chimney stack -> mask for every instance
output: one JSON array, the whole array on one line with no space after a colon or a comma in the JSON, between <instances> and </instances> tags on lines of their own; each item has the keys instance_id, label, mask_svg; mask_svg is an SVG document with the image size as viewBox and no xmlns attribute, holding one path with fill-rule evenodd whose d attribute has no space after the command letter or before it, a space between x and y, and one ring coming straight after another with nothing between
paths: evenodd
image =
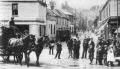
<instances>
[{"instance_id":1,"label":"chimney stack","mask_svg":"<svg viewBox=\"0 0 120 69\"><path fill-rule=\"evenodd\" d=\"M50 2L50 6L51 10L53 10L55 6L55 2L52 0Z\"/></svg>"}]
</instances>

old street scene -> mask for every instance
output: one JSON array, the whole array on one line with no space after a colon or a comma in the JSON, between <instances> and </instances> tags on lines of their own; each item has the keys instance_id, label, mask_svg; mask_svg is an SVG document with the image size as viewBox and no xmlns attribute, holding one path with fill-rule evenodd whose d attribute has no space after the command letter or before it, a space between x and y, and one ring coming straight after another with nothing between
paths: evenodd
<instances>
[{"instance_id":1,"label":"old street scene","mask_svg":"<svg viewBox=\"0 0 120 69\"><path fill-rule=\"evenodd\" d=\"M119 69L120 67L120 0L0 0L0 69L58 69L110 69Z\"/></svg>"}]
</instances>

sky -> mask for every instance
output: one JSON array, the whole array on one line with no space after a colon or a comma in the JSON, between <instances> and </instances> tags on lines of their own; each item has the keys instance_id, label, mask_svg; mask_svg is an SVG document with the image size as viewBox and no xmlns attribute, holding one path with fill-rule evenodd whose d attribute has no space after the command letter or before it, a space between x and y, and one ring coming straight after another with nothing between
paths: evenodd
<instances>
[{"instance_id":1,"label":"sky","mask_svg":"<svg viewBox=\"0 0 120 69\"><path fill-rule=\"evenodd\" d=\"M81 8L82 9L88 9L93 6L96 5L102 5L103 4L108 0L52 0L56 2L56 3L57 8L60 8L62 3L65 3L63 2L67 1L70 6L77 9ZM49 1L51 0L46 0Z\"/></svg>"}]
</instances>

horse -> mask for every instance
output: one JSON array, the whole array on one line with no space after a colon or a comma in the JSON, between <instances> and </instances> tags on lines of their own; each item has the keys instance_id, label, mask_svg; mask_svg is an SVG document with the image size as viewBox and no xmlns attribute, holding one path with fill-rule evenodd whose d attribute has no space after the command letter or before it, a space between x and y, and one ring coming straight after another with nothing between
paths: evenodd
<instances>
[{"instance_id":1,"label":"horse","mask_svg":"<svg viewBox=\"0 0 120 69\"><path fill-rule=\"evenodd\" d=\"M39 57L44 47L44 46L47 42L47 38L46 37L42 37L38 39L37 42L37 43L34 49L37 59L36 62L37 67L39 64Z\"/></svg>"},{"instance_id":2,"label":"horse","mask_svg":"<svg viewBox=\"0 0 120 69\"><path fill-rule=\"evenodd\" d=\"M14 55L14 62L16 62L15 59L16 58L18 62L19 60L18 56L21 55L21 58L19 59L22 59L22 55L21 51L23 44L21 37L20 39L15 38L11 38L8 43L9 43L8 48L7 47L8 55L9 55L8 58L8 62L9 60L9 56L12 54ZM21 62L20 61L20 63L21 63Z\"/></svg>"},{"instance_id":3,"label":"horse","mask_svg":"<svg viewBox=\"0 0 120 69\"><path fill-rule=\"evenodd\" d=\"M8 60L11 53L14 53L17 58L17 61L18 59L21 65L22 59L23 54L22 56L23 52L25 55L25 61L28 66L29 64L29 55L32 50L32 49L35 44L35 36L33 35L29 35L19 38L11 38L8 43L8 45L9 45L7 49L9 54L8 56Z\"/></svg>"},{"instance_id":4,"label":"horse","mask_svg":"<svg viewBox=\"0 0 120 69\"><path fill-rule=\"evenodd\" d=\"M27 65L28 66L29 66L29 62L30 60L29 56L30 54L33 50L36 45L35 42L36 38L35 40L35 35L29 35L26 37L27 38L23 40L24 45L23 48L23 52L25 56L25 62Z\"/></svg>"}]
</instances>

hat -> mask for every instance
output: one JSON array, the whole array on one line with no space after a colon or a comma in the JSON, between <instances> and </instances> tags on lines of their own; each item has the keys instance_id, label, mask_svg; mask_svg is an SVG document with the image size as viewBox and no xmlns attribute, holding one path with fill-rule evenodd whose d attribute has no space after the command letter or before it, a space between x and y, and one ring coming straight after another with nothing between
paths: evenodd
<instances>
[{"instance_id":1,"label":"hat","mask_svg":"<svg viewBox=\"0 0 120 69\"><path fill-rule=\"evenodd\" d=\"M14 17L11 17L11 19L14 19Z\"/></svg>"}]
</instances>

